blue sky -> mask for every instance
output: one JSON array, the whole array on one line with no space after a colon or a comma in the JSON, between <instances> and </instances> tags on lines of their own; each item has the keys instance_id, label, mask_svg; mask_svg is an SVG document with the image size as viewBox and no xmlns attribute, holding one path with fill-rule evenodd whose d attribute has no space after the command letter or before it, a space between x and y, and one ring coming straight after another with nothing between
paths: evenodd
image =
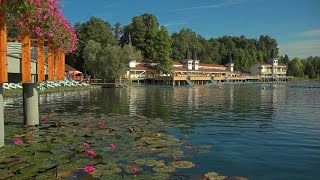
<instances>
[{"instance_id":1,"label":"blue sky","mask_svg":"<svg viewBox=\"0 0 320 180\"><path fill-rule=\"evenodd\" d=\"M320 56L320 0L89 0L62 0L63 8L63 13L69 21L73 24L77 22L85 22L92 16L100 17L112 24L118 21L123 25L129 24L132 17L146 13L151 13L156 15L161 25L165 25L168 29L170 33L177 31L184 27L189 28L206 38L217 37L225 35L244 35L250 38L257 38L262 34L266 34L278 40L281 55L288 54L291 58L295 57Z\"/></svg>"}]
</instances>

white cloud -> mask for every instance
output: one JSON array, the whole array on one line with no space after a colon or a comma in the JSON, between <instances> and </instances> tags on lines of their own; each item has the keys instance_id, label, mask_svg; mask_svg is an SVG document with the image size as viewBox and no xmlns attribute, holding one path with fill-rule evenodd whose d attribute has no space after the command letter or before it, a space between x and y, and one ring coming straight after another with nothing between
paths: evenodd
<instances>
[{"instance_id":1,"label":"white cloud","mask_svg":"<svg viewBox=\"0 0 320 180\"><path fill-rule=\"evenodd\" d=\"M249 0L222 0L224 1L216 2L211 4L198 6L189 7L173 10L176 11L181 11L194 10L205 9L209 9L225 7L233 6L235 5L242 4L248 1Z\"/></svg>"},{"instance_id":2,"label":"white cloud","mask_svg":"<svg viewBox=\"0 0 320 180\"><path fill-rule=\"evenodd\" d=\"M298 35L302 37L311 37L320 36L320 28L318 29L316 29L303 32L299 33Z\"/></svg>"},{"instance_id":3,"label":"white cloud","mask_svg":"<svg viewBox=\"0 0 320 180\"><path fill-rule=\"evenodd\" d=\"M289 54L287 55L290 56L290 58L297 57L301 57L316 56L320 56L320 39L316 39L318 40L306 40L290 42L282 44L280 44L280 51L281 55Z\"/></svg>"}]
</instances>

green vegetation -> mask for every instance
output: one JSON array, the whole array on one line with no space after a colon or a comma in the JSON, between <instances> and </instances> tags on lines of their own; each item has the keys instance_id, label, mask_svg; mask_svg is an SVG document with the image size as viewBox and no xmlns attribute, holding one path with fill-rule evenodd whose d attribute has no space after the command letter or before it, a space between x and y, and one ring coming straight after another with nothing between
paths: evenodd
<instances>
[{"instance_id":1,"label":"green vegetation","mask_svg":"<svg viewBox=\"0 0 320 180\"><path fill-rule=\"evenodd\" d=\"M103 114L71 112L43 114L41 125L25 129L20 128L21 118L19 115L22 109L14 109L8 116L13 125L8 127L6 131L7 134L6 139L7 147L0 149L0 178L30 179L32 177L36 179L69 179L75 177L78 179L123 179L123 177L131 179L169 179L177 169L189 169L196 165L192 162L188 161L188 156L184 152L184 141L163 133L169 128L175 127L175 124L157 119L148 118L140 116L110 115L107 116ZM85 172L87 166L95 167L92 172ZM158 142L162 142L160 147L148 141ZM165 152L168 156L157 156ZM175 152L182 152L178 154Z\"/></svg>"},{"instance_id":2,"label":"green vegetation","mask_svg":"<svg viewBox=\"0 0 320 180\"><path fill-rule=\"evenodd\" d=\"M144 14L139 16L134 16L130 24L123 26L118 22L112 26L107 22L94 16L88 21L84 23L77 23L75 26L79 40L78 51L67 56L67 63L98 78L113 78L118 77L124 74L127 66L127 62L134 60L138 61L143 58L150 59L159 63L158 70L168 74L171 70L171 64L172 60L184 60L187 47L195 47L198 59L203 63L208 63L227 64L229 60L228 56L230 51L235 65L235 69L244 72L249 72L251 66L258 62L267 62L273 48L277 57L279 53L277 40L267 35L262 35L257 38L248 38L244 36L226 36L206 39L190 29L184 28L170 36L166 27L160 25L156 16L149 14ZM288 75L311 78L319 78L319 57L312 57L302 60L296 58L290 61L287 55L279 58L279 63L288 64ZM129 43L133 47L128 46Z\"/></svg>"},{"instance_id":3,"label":"green vegetation","mask_svg":"<svg viewBox=\"0 0 320 180\"><path fill-rule=\"evenodd\" d=\"M309 57L305 59L295 58L292 60L288 62L288 70L287 75L298 77L304 79L320 79L320 57Z\"/></svg>"}]
</instances>

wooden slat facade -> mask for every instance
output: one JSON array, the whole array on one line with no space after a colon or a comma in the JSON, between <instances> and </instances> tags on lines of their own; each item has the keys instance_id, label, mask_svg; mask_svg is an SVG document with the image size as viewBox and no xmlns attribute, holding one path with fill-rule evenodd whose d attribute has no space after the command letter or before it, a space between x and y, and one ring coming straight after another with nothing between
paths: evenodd
<instances>
[{"instance_id":1,"label":"wooden slat facade","mask_svg":"<svg viewBox=\"0 0 320 180\"><path fill-rule=\"evenodd\" d=\"M30 48L31 50L30 32L23 32L22 35L22 53L21 57L22 75L22 83L26 83L31 82L31 53Z\"/></svg>"},{"instance_id":2,"label":"wooden slat facade","mask_svg":"<svg viewBox=\"0 0 320 180\"><path fill-rule=\"evenodd\" d=\"M53 49L50 45L50 41L48 44L48 79L49 81L53 81L54 79L54 54Z\"/></svg>"},{"instance_id":3,"label":"wooden slat facade","mask_svg":"<svg viewBox=\"0 0 320 180\"><path fill-rule=\"evenodd\" d=\"M41 38L39 40L38 38L37 51L37 62L38 62L37 66L38 82L44 81L45 79L45 74L44 69L45 71L44 60L44 40L45 39Z\"/></svg>"},{"instance_id":4,"label":"wooden slat facade","mask_svg":"<svg viewBox=\"0 0 320 180\"><path fill-rule=\"evenodd\" d=\"M3 10L0 13L0 84L4 83L8 81L7 63L7 41L6 24L5 22L6 16ZM0 5L1 7L5 5L5 0L2 0Z\"/></svg>"}]
</instances>

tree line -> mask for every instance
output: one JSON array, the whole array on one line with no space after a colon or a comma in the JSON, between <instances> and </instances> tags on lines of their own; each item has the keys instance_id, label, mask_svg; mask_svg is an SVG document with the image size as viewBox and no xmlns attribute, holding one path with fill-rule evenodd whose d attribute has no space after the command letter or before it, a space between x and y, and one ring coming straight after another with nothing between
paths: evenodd
<instances>
[{"instance_id":1,"label":"tree line","mask_svg":"<svg viewBox=\"0 0 320 180\"><path fill-rule=\"evenodd\" d=\"M171 64L172 60L184 60L187 48L194 47L197 52L197 56L201 63L209 63L224 64L228 63L228 56L230 51L235 65L235 69L245 72L249 72L251 66L258 62L267 62L273 48L277 56L279 53L277 40L267 35L261 35L256 39L243 36L226 36L207 39L198 34L190 29L184 28L177 32L170 34L165 26L160 26L157 17L151 14L145 14L133 17L130 24L122 26L119 22L113 25L97 17L93 17L85 23L75 23L75 29L79 38L79 42L77 52L67 55L67 63L77 68L93 75L98 78L105 77L114 78L124 74L126 70L128 62L132 60L141 61L143 58L152 60L159 63L158 69L168 74L171 70ZM319 62L317 57L300 61L297 66L296 58L290 61L287 55L280 58L280 63L288 64L289 69L287 75L315 77L319 76L318 68ZM312 65L315 75L308 75Z\"/></svg>"}]
</instances>

